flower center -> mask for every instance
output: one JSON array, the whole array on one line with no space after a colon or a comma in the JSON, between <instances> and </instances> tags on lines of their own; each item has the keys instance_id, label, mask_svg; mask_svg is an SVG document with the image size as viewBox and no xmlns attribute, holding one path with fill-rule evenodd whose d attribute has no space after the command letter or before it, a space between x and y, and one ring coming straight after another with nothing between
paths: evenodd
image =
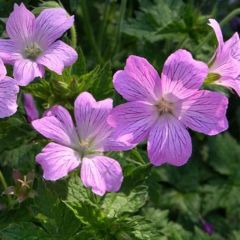
<instances>
[{"instance_id":1,"label":"flower center","mask_svg":"<svg viewBox=\"0 0 240 240\"><path fill-rule=\"evenodd\" d=\"M95 152L92 148L92 144L91 140L80 140L78 150L79 154L80 152L81 158L82 158L87 155L90 155L94 153Z\"/></svg>"},{"instance_id":2,"label":"flower center","mask_svg":"<svg viewBox=\"0 0 240 240\"><path fill-rule=\"evenodd\" d=\"M41 48L37 43L34 42L28 45L27 46L24 50L24 54L25 58L32 60L36 60L37 57L43 52Z\"/></svg>"},{"instance_id":3,"label":"flower center","mask_svg":"<svg viewBox=\"0 0 240 240\"><path fill-rule=\"evenodd\" d=\"M160 115L167 113L172 113L173 111L173 103L169 102L164 99L161 99L156 105L158 111Z\"/></svg>"}]
</instances>

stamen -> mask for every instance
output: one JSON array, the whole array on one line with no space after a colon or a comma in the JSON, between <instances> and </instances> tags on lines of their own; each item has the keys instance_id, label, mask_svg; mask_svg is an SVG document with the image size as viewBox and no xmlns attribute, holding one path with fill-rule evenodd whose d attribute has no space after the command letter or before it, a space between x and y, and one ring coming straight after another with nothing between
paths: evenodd
<instances>
[{"instance_id":1,"label":"stamen","mask_svg":"<svg viewBox=\"0 0 240 240\"><path fill-rule=\"evenodd\" d=\"M172 113L173 109L173 103L169 102L164 99L161 99L158 103L157 105L156 103L157 110L158 110L160 115L164 114L165 113Z\"/></svg>"},{"instance_id":2,"label":"stamen","mask_svg":"<svg viewBox=\"0 0 240 240\"><path fill-rule=\"evenodd\" d=\"M37 43L34 42L28 45L27 46L24 50L24 55L26 59L35 60L36 60L37 57L42 53L42 49L40 47Z\"/></svg>"}]
</instances>

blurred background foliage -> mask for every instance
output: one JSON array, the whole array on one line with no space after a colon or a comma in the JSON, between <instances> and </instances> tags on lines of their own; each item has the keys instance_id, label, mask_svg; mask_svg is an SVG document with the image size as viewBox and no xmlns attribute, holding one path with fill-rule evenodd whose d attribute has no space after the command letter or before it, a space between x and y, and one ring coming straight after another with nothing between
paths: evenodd
<instances>
[{"instance_id":1,"label":"blurred background foliage","mask_svg":"<svg viewBox=\"0 0 240 240\"><path fill-rule=\"evenodd\" d=\"M188 164L180 168L170 166L150 167L146 153L146 144L142 144L132 151L108 154L119 160L123 167L125 179L120 192L107 194L104 198L99 198L83 187L80 180L78 170L65 179L53 183L42 180L42 171L33 158L47 142L35 132L27 121L23 107L21 93L26 92L31 93L36 100L38 108L41 113L54 104L62 104L71 111L74 99L81 91L89 91L98 99L113 97L115 105L124 101L114 90L112 84L112 75L117 69L122 68L128 55L133 54L145 57L160 71L167 56L178 48L190 49L195 58L208 62L215 50L216 40L207 22L210 17L215 18L222 23L224 38L228 38L236 31L240 31L240 19L238 15L240 4L239 0L200 1L182 0L62 0L61 3L69 13L75 15L76 31L74 29L64 36L64 40L77 47L79 58L78 62L61 76L48 72L45 79L35 81L27 87L23 88L19 97L19 112L11 118L0 120L0 179L2 184L0 190L4 194L0 195L0 240L52 240L56 239L69 240L217 240L240 240L240 111L239 98L231 92L225 92L230 98L228 117L230 126L229 131L217 136L209 137L196 133L191 133L193 140L193 154ZM1 19L0 32L2 36L6 36L4 22L13 8L13 4L23 2L37 15L44 7L55 6L59 3L35 0L18 1L14 0L0 0L0 15Z\"/></svg>"}]
</instances>

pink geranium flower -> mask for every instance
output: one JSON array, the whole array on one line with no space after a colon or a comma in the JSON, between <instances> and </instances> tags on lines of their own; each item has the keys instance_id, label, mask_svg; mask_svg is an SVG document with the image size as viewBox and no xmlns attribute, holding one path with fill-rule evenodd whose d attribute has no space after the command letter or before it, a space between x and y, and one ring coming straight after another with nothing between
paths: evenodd
<instances>
[{"instance_id":1,"label":"pink geranium flower","mask_svg":"<svg viewBox=\"0 0 240 240\"><path fill-rule=\"evenodd\" d=\"M16 81L15 80L11 78L6 76L6 69L1 59L0 60L0 118L3 118L8 117L14 114L17 110L18 105L17 104L17 95L19 91L19 88Z\"/></svg>"},{"instance_id":2,"label":"pink geranium flower","mask_svg":"<svg viewBox=\"0 0 240 240\"><path fill-rule=\"evenodd\" d=\"M127 60L125 69L116 72L113 79L114 87L128 102L114 108L108 119L109 124L115 127L115 136L127 139L131 144L135 145L147 139L149 159L156 166L166 163L178 166L185 164L188 160L192 151L191 139L189 134L187 128L209 135L214 135L227 129L228 125L225 114L228 103L228 99L222 94L205 90L199 90L208 72L208 68L204 63L194 60L189 52L183 50L179 50L168 57L163 68L161 79L156 70L150 65L146 59L136 56L130 56Z\"/></svg>"},{"instance_id":3,"label":"pink geranium flower","mask_svg":"<svg viewBox=\"0 0 240 240\"><path fill-rule=\"evenodd\" d=\"M65 10L61 8L56 8L43 10L37 18L22 4L19 7L16 3L14 6L14 10L9 17L6 24L6 30L10 39L0 39L0 56L4 62L14 66L13 74L15 78L20 86L26 86L37 77L43 77L45 72L44 66L60 75L64 68L73 64L77 58L77 54L75 50L63 42L58 40L73 24L74 20L74 16L69 16Z\"/></svg>"},{"instance_id":4,"label":"pink geranium flower","mask_svg":"<svg viewBox=\"0 0 240 240\"><path fill-rule=\"evenodd\" d=\"M220 26L217 21L213 19L209 19L209 24L213 29L216 35L218 43L217 49L211 62L210 61L209 72L217 75L212 77L216 80L212 83L234 89L240 97L240 43L239 36L237 32L228 40L224 43L223 37Z\"/></svg>"},{"instance_id":5,"label":"pink geranium flower","mask_svg":"<svg viewBox=\"0 0 240 240\"><path fill-rule=\"evenodd\" d=\"M43 177L47 180L55 181L63 177L76 168L81 167L81 177L83 184L87 187L92 187L93 192L101 196L107 192L115 192L119 190L123 179L122 170L118 162L111 158L103 155L104 151L124 150L127 146L122 142L116 142L112 137L112 128L107 123L106 119L109 113L112 109L112 99L107 99L102 101L96 102L90 93L84 92L79 95L75 102L74 110L77 127L76 129L69 113L66 109L60 106L56 106L47 111L44 117L38 120L32 122L33 127L44 136L54 141L48 144L39 155L37 155L36 160L42 167L44 172Z\"/></svg>"}]
</instances>

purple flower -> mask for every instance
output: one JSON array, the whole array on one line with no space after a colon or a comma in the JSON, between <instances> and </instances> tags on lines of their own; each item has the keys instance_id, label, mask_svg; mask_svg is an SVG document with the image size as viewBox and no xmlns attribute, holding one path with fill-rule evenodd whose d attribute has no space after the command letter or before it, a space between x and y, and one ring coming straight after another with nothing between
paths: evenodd
<instances>
[{"instance_id":1,"label":"purple flower","mask_svg":"<svg viewBox=\"0 0 240 240\"><path fill-rule=\"evenodd\" d=\"M209 70L209 74L215 74L213 83L234 89L240 97L240 45L239 36L236 32L228 41L224 42L223 37L220 26L217 21L213 19L209 19L209 24L213 29L216 35L218 43L218 46L213 58L210 63Z\"/></svg>"},{"instance_id":2,"label":"purple flower","mask_svg":"<svg viewBox=\"0 0 240 240\"><path fill-rule=\"evenodd\" d=\"M115 192L119 190L123 179L122 170L118 162L111 158L103 155L105 151L123 150L127 148L124 142L117 142L112 137L112 127L109 126L106 120L109 113L112 109L112 99L107 99L102 101L96 102L90 93L84 92L79 95L75 102L74 110L77 127L76 129L68 111L61 106L55 106L48 110L43 118L32 122L33 127L40 133L54 142L46 146L41 153L37 155L36 160L42 166L44 173L43 177L47 180L55 181L63 177L76 168L81 166L81 177L83 184L87 187L92 187L93 192L99 195L103 195L107 192Z\"/></svg>"},{"instance_id":3,"label":"purple flower","mask_svg":"<svg viewBox=\"0 0 240 240\"><path fill-rule=\"evenodd\" d=\"M207 235L211 235L210 236L214 233L214 229L213 225L205 221L202 222L202 227L205 232L209 234Z\"/></svg>"},{"instance_id":4,"label":"purple flower","mask_svg":"<svg viewBox=\"0 0 240 240\"><path fill-rule=\"evenodd\" d=\"M115 128L114 137L124 138L132 144L136 145L144 140L148 140L148 155L152 164L158 166L165 163L180 166L186 163L191 155L192 149L191 139L189 134L187 128L209 135L214 135L227 129L228 123L225 114L228 103L228 99L219 93L199 89L208 73L208 68L204 63L194 60L189 52L183 50L179 50L169 56L164 65L161 77L161 79L155 69L149 63L146 59L136 56L130 56L127 60L125 69L116 72L113 79L114 87L128 102L114 108L108 119L109 124Z\"/></svg>"},{"instance_id":5,"label":"purple flower","mask_svg":"<svg viewBox=\"0 0 240 240\"><path fill-rule=\"evenodd\" d=\"M36 106L34 99L31 94L26 94L28 93L24 94L23 95L24 103L24 107L27 117L28 121L31 122L34 120L38 119L39 117L39 113Z\"/></svg>"},{"instance_id":6,"label":"purple flower","mask_svg":"<svg viewBox=\"0 0 240 240\"><path fill-rule=\"evenodd\" d=\"M11 78L6 76L6 69L1 59L0 60L0 118L3 118L8 117L14 114L17 110L18 105L17 104L17 95L19 91L19 88L16 81L15 80Z\"/></svg>"},{"instance_id":7,"label":"purple flower","mask_svg":"<svg viewBox=\"0 0 240 240\"><path fill-rule=\"evenodd\" d=\"M56 8L43 10L40 15L36 18L22 3L19 7L16 3L14 6L14 10L10 15L7 21L6 26L7 33L10 39L0 39L0 55L5 63L11 64L14 68L13 73L14 77L20 86L26 86L37 77L43 77L45 72L44 66L60 75L64 68L73 64L77 58L77 54L75 50L58 39L73 25L74 20L74 16L69 16L65 10L61 8Z\"/></svg>"}]
</instances>

